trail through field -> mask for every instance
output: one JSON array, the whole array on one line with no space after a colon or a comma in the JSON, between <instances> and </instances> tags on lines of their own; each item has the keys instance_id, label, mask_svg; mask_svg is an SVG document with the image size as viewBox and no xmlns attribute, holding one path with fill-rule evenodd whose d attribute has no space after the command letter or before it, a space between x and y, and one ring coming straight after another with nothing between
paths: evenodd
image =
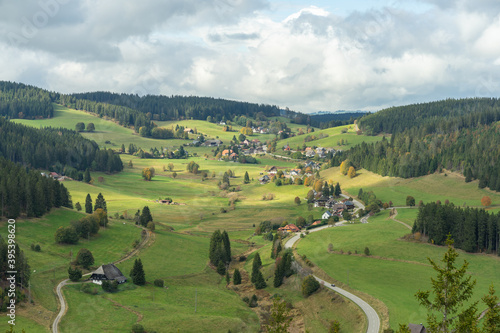
<instances>
[{"instance_id":1,"label":"trail through field","mask_svg":"<svg viewBox=\"0 0 500 333\"><path fill-rule=\"evenodd\" d=\"M409 229L412 230L412 227L406 223L396 219L396 217L398 213L397 209L395 209L395 214L391 216L391 219L403 225Z\"/></svg>"},{"instance_id":2,"label":"trail through field","mask_svg":"<svg viewBox=\"0 0 500 333\"><path fill-rule=\"evenodd\" d=\"M80 282L69 282L69 279L65 279L58 284L56 288L56 294L58 298L60 305L60 310L58 314L54 320L52 326L52 333L58 333L58 325L65 314L67 312L68 306L62 292L62 289L65 285L82 283ZM122 262L131 258L137 254L147 245L151 245L155 240L155 234L149 230L148 230L143 227L137 226L139 228L146 231L145 237L139 245L133 250L127 254L122 258L112 263L117 264ZM86 273L81 277L90 275L93 273ZM140 315L139 317L141 320L142 318Z\"/></svg>"}]
</instances>

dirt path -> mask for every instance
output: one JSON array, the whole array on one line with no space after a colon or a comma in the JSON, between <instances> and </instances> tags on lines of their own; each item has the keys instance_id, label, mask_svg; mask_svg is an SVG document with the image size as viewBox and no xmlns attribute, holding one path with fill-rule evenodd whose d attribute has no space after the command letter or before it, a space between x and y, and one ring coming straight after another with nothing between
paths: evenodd
<instances>
[{"instance_id":1,"label":"dirt path","mask_svg":"<svg viewBox=\"0 0 500 333\"><path fill-rule=\"evenodd\" d=\"M397 222L403 225L409 229L412 230L412 227L406 223L396 219L396 217L398 213L397 209L393 209L395 210L395 214L389 217L396 222Z\"/></svg>"},{"instance_id":2,"label":"dirt path","mask_svg":"<svg viewBox=\"0 0 500 333\"><path fill-rule=\"evenodd\" d=\"M69 282L69 279L65 279L58 284L56 288L55 292L58 298L60 305L60 310L53 322L52 327L52 333L58 333L58 325L63 317L67 311L68 307L67 303L62 292L62 287L69 284L76 284L82 282L77 282L73 283ZM155 239L155 234L148 229L138 226L136 227L146 230L146 235L139 245L139 246L134 249L122 258L112 263L114 264L118 264L122 262L131 258L137 254L145 247L154 243ZM88 273L83 275L84 277L92 274ZM142 320L142 315L138 314L141 316L140 318ZM134 311L130 310L131 311L135 313Z\"/></svg>"}]
</instances>

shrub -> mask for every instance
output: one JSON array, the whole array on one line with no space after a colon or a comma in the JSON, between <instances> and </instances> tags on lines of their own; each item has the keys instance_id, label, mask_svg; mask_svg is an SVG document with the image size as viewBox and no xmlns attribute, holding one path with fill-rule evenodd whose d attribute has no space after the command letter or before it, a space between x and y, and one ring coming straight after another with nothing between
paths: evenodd
<instances>
[{"instance_id":1,"label":"shrub","mask_svg":"<svg viewBox=\"0 0 500 333\"><path fill-rule=\"evenodd\" d=\"M370 251L368 247L365 247L364 252L365 255L368 256L370 255Z\"/></svg>"},{"instance_id":2,"label":"shrub","mask_svg":"<svg viewBox=\"0 0 500 333\"><path fill-rule=\"evenodd\" d=\"M160 279L155 279L154 281L154 285L158 287L164 287L164 280Z\"/></svg>"},{"instance_id":3,"label":"shrub","mask_svg":"<svg viewBox=\"0 0 500 333\"><path fill-rule=\"evenodd\" d=\"M132 324L132 332L135 333L144 333L145 331L144 327L142 325L138 324L134 324L133 326Z\"/></svg>"},{"instance_id":4,"label":"shrub","mask_svg":"<svg viewBox=\"0 0 500 333\"><path fill-rule=\"evenodd\" d=\"M311 275L309 275L303 280L302 285L302 292L305 298L306 297L307 297L319 289L320 285L318 281Z\"/></svg>"}]
</instances>

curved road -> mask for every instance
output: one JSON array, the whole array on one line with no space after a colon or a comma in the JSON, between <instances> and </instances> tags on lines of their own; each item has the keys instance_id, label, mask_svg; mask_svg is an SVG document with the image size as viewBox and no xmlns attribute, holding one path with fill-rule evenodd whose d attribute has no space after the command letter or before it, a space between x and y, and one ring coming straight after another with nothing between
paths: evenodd
<instances>
[{"instance_id":1,"label":"curved road","mask_svg":"<svg viewBox=\"0 0 500 333\"><path fill-rule=\"evenodd\" d=\"M335 291L349 299L359 306L365 314L368 321L368 325L366 333L378 333L380 329L380 319L376 311L366 302L357 296L345 290L338 287L333 287L330 283L323 280L313 275L315 279L328 288ZM285 248L292 248L295 243L300 239L300 233L297 233L285 243ZM311 232L315 232L331 227L327 225L308 231ZM365 208L362 204L356 201L354 201L355 204L359 204L358 208ZM366 216L362 218L362 223L367 223Z\"/></svg>"},{"instance_id":2,"label":"curved road","mask_svg":"<svg viewBox=\"0 0 500 333\"><path fill-rule=\"evenodd\" d=\"M54 321L52 325L52 333L58 333L58 325L67 310L67 305L65 301L64 296L62 292L62 287L73 283L68 283L69 279L65 279L58 284L56 288L56 292L59 302L61 305L60 310ZM114 264L120 263L130 258L139 252L149 241L151 237L152 231L147 230L146 236L138 247L129 253L124 257L114 262ZM82 276L92 275L91 273L87 273ZM146 230L144 227L140 229Z\"/></svg>"}]
</instances>

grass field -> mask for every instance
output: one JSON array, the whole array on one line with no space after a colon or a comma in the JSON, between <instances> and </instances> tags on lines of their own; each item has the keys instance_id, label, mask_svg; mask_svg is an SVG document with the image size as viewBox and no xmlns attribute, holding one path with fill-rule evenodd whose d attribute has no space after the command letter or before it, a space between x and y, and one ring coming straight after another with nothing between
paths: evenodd
<instances>
[{"instance_id":1,"label":"grass field","mask_svg":"<svg viewBox=\"0 0 500 333\"><path fill-rule=\"evenodd\" d=\"M304 143L308 146L327 147L332 147L336 149L346 150L362 142L372 143L382 140L382 136L374 136L358 135L355 133L353 125L347 125L321 130L316 130L315 132L294 137L278 141L277 147L283 147L288 143L291 149L295 150L299 145L301 148ZM307 142L303 141L308 135L319 137L321 134L329 136L327 137ZM339 146L339 141L343 140L348 143ZM347 133L342 133L342 129L347 129Z\"/></svg>"},{"instance_id":2,"label":"grass field","mask_svg":"<svg viewBox=\"0 0 500 333\"><path fill-rule=\"evenodd\" d=\"M340 183L342 189L347 192L352 196L357 196L360 188L364 191L373 191L377 197L383 202L387 202L392 201L394 206L406 206L406 198L409 194L414 197L417 204L421 200L425 203L440 200L444 202L448 200L458 206L466 205L471 206L481 206L481 198L488 195L492 200L492 209L498 208L500 204L500 193L478 188L478 181L474 181L466 184L463 177L454 173L447 172L440 174L433 174L421 177L406 179L394 177L384 177L363 169L357 171L357 176L351 179L341 174L338 168L331 168L321 172L321 177Z\"/></svg>"},{"instance_id":3,"label":"grass field","mask_svg":"<svg viewBox=\"0 0 500 333\"><path fill-rule=\"evenodd\" d=\"M425 309L419 307L414 295L417 291L430 289L430 278L436 275L425 258L429 257L434 260L440 260L446 248L425 244L402 241L401 237L409 232L404 226L388 219L388 212L383 212L374 217L370 218L370 223L334 228L311 234L297 244L297 252L304 254L334 279L353 288L369 294L383 301L389 309L391 327L397 328L398 323L425 322L426 318ZM459 265L464 259L470 262L469 272L477 282L474 294L474 300L478 300L487 293L490 283L500 286L500 258L495 256L468 254L460 250ZM327 246L331 243L335 252L342 250L344 254L336 253L328 253ZM370 257L362 256L365 246L370 249ZM354 255L356 250L361 255ZM354 254L348 255L348 250Z\"/></svg>"}]
</instances>

